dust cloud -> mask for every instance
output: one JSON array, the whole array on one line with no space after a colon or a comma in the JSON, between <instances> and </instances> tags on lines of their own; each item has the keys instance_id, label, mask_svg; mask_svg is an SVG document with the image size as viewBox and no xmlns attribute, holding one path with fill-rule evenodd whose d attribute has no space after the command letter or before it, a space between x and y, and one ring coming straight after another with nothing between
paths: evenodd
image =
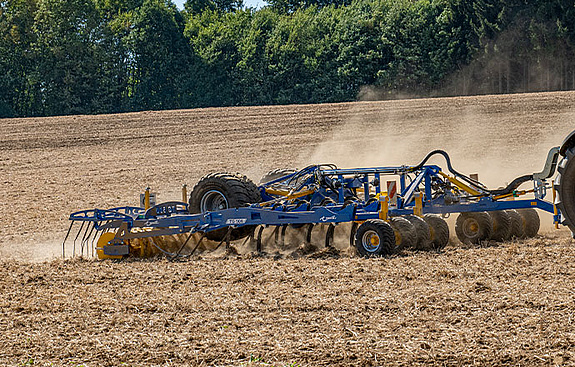
<instances>
[{"instance_id":1,"label":"dust cloud","mask_svg":"<svg viewBox=\"0 0 575 367\"><path fill-rule=\"evenodd\" d=\"M419 112L416 100L413 104L415 109L405 108L397 109L394 102L389 103L389 109L370 114L363 112L371 107L369 102L359 103L356 108L356 115L333 130L332 136L327 140L319 144L308 159L301 157L302 165L316 163L334 163L343 168L356 167L411 165L419 163L431 150L440 149L447 151L450 156L455 169L467 174L478 173L481 181L493 188L503 186L517 176L542 170L549 149L560 144L564 138L575 126L575 113L561 114L556 121L550 124L534 124L527 115L525 119L494 118L477 107L469 106L445 106L449 108L441 113L446 116L437 119L432 110L428 119L425 115L425 111ZM445 167L444 159L436 156L428 162Z\"/></svg>"},{"instance_id":2,"label":"dust cloud","mask_svg":"<svg viewBox=\"0 0 575 367\"><path fill-rule=\"evenodd\" d=\"M549 106L549 101L544 101L540 104L526 104L519 95L507 97L507 104L495 106L490 103L489 97L474 97L473 102L468 97L376 102L380 108L373 110L374 102L362 102L355 105L352 117L335 127L330 137L318 145L308 159L302 157L303 164L320 163L334 163L342 168L411 165L417 164L432 150L443 149L450 155L453 167L460 172L466 174L477 173L481 182L494 189L505 186L518 176L542 171L549 149L560 145L565 137L575 128L575 113L568 107L558 109ZM444 158L436 155L428 164L436 164L447 170ZM552 224L551 215L542 216L542 227L549 228ZM520 188L531 189L530 183L526 183ZM387 108L381 108L382 102Z\"/></svg>"}]
</instances>

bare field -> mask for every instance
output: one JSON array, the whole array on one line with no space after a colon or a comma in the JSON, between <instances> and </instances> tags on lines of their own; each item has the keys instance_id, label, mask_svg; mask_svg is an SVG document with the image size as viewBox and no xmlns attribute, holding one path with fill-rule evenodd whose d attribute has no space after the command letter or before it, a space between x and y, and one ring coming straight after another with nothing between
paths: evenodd
<instances>
[{"instance_id":1,"label":"bare field","mask_svg":"<svg viewBox=\"0 0 575 367\"><path fill-rule=\"evenodd\" d=\"M164 260L115 262L73 261L26 264L9 261L0 261L0 365L79 366L141 366L148 365L263 366L504 365L573 365L575 361L575 296L573 289L575 274L575 247L566 237L533 240L496 247L468 249L449 248L442 254L418 253L384 259L335 258L294 260L262 258L203 259L185 263L170 263Z\"/></svg>"},{"instance_id":2,"label":"bare field","mask_svg":"<svg viewBox=\"0 0 575 367\"><path fill-rule=\"evenodd\" d=\"M389 259L369 260L321 254L296 260L226 256L181 263L159 261L97 262L80 260L39 262L57 258L70 211L137 203L137 195L149 185L162 200L179 199L181 184L193 185L204 173L225 170L242 172L256 180L270 168L299 167L312 163L335 163L342 167L417 163L432 148L450 151L455 168L466 173L476 172L489 186L502 186L516 176L541 170L548 150L575 128L575 92L551 93L292 106L222 108L109 115L0 120L0 183L3 195L0 205L0 271L0 364L73 365L293 365L534 365L575 364L574 302L575 250L565 231L547 232L537 239L485 248L461 248L454 244L441 254L411 253ZM542 217L543 224L550 225L550 217Z\"/></svg>"}]
</instances>

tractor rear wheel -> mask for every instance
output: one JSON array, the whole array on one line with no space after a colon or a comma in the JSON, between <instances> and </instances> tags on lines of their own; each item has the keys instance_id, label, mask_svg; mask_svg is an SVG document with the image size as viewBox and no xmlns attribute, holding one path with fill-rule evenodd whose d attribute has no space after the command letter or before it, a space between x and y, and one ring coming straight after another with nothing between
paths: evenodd
<instances>
[{"instance_id":1,"label":"tractor rear wheel","mask_svg":"<svg viewBox=\"0 0 575 367\"><path fill-rule=\"evenodd\" d=\"M464 212L459 215L456 221L455 229L458 239L465 244L478 244L482 241L489 240L493 232L493 225L491 217L487 212Z\"/></svg>"},{"instance_id":2,"label":"tractor rear wheel","mask_svg":"<svg viewBox=\"0 0 575 367\"><path fill-rule=\"evenodd\" d=\"M561 160L557 168L559 173L556 180L555 187L556 188L558 197L557 204L562 216L562 224L569 227L572 233L575 234L575 147L570 148L565 150L564 158Z\"/></svg>"},{"instance_id":3,"label":"tractor rear wheel","mask_svg":"<svg viewBox=\"0 0 575 367\"><path fill-rule=\"evenodd\" d=\"M261 202L261 197L256 185L250 179L243 175L224 172L214 173L203 176L194 187L190 195L189 204L190 213L201 213L232 208L244 207L254 203ZM243 238L252 233L254 226L244 226L232 230L228 239L232 241ZM218 241L223 240L228 230L226 227L218 230L207 232L206 237L211 240Z\"/></svg>"},{"instance_id":4,"label":"tractor rear wheel","mask_svg":"<svg viewBox=\"0 0 575 367\"><path fill-rule=\"evenodd\" d=\"M391 226L385 221L378 219L372 219L366 221L359 226L355 235L355 242L357 250L360 256L369 257L388 255L393 253L395 246L395 235Z\"/></svg>"}]
</instances>

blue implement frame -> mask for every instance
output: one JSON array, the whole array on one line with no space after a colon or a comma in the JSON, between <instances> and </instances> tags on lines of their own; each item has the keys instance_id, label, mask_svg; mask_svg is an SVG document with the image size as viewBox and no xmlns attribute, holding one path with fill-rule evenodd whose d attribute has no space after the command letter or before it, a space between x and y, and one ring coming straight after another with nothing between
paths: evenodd
<instances>
[{"instance_id":1,"label":"blue implement frame","mask_svg":"<svg viewBox=\"0 0 575 367\"><path fill-rule=\"evenodd\" d=\"M207 232L225 228L236 228L244 226L277 226L291 224L305 224L357 222L381 218L382 202L385 195L381 181L383 177L399 177L397 204L388 210L387 214L391 217L417 213L416 196L422 197L420 213L443 214L530 208L535 208L554 214L554 223L560 223L561 214L552 202L545 200L547 189L553 189L551 184L540 178L532 178L533 189L527 190L512 189L503 194L488 190L480 183L465 176L466 184L460 181L461 177L449 176L442 172L440 166L432 165L339 169L332 165L313 165L258 186L263 202L244 207L227 209L197 214L189 214L187 202L170 202L159 204L149 209L128 206L109 209L92 209L75 212L70 215L71 225L75 222L91 222L96 232L116 230L116 235L110 244L120 244L127 239L149 237L181 233ZM132 231L133 228L147 228L149 231ZM532 198L516 199L527 194L532 194Z\"/></svg>"}]
</instances>

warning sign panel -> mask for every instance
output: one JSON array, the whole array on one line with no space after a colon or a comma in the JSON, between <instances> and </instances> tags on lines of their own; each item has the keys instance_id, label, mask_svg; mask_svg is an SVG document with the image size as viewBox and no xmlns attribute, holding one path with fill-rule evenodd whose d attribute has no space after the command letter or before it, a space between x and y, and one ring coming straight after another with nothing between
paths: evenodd
<instances>
[{"instance_id":1,"label":"warning sign panel","mask_svg":"<svg viewBox=\"0 0 575 367\"><path fill-rule=\"evenodd\" d=\"M389 199L389 206L392 207L397 207L397 188L396 181L387 181L387 191Z\"/></svg>"}]
</instances>

